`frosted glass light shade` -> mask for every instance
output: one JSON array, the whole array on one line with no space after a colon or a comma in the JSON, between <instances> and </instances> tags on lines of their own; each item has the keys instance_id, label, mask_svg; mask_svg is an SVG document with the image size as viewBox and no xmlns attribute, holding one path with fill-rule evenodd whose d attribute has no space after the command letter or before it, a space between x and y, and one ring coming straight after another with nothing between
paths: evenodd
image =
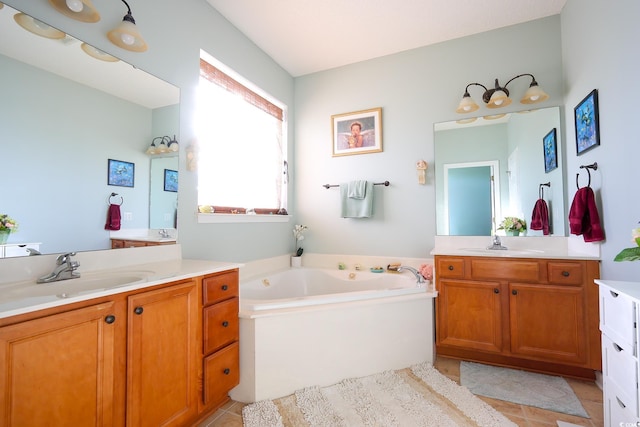
<instances>
[{"instance_id":1,"label":"frosted glass light shade","mask_svg":"<svg viewBox=\"0 0 640 427\"><path fill-rule=\"evenodd\" d=\"M479 107L476 102L472 99L468 93L465 93L456 110L456 112L461 114L473 112L479 109Z\"/></svg>"},{"instance_id":2,"label":"frosted glass light shade","mask_svg":"<svg viewBox=\"0 0 640 427\"><path fill-rule=\"evenodd\" d=\"M120 60L86 43L81 43L81 49L86 53L94 58L107 62L116 62Z\"/></svg>"},{"instance_id":3,"label":"frosted glass light shade","mask_svg":"<svg viewBox=\"0 0 640 427\"><path fill-rule=\"evenodd\" d=\"M528 90L525 93L523 97L520 102L524 104L532 104L542 102L548 99L550 97L536 84L532 83Z\"/></svg>"},{"instance_id":4,"label":"frosted glass light shade","mask_svg":"<svg viewBox=\"0 0 640 427\"><path fill-rule=\"evenodd\" d=\"M107 35L110 41L117 46L129 51L138 52L143 52L147 50L148 46L138 31L135 22L131 22L128 18L133 19L130 15L126 15L122 22L115 28L107 33Z\"/></svg>"},{"instance_id":5,"label":"frosted glass light shade","mask_svg":"<svg viewBox=\"0 0 640 427\"><path fill-rule=\"evenodd\" d=\"M94 23L100 21L100 15L90 0L49 0L49 2L57 11L70 18L83 22Z\"/></svg>"},{"instance_id":6,"label":"frosted glass light shade","mask_svg":"<svg viewBox=\"0 0 640 427\"><path fill-rule=\"evenodd\" d=\"M492 95L487 106L489 108L501 108L511 104L512 100L508 96L503 90L496 90Z\"/></svg>"},{"instance_id":7,"label":"frosted glass light shade","mask_svg":"<svg viewBox=\"0 0 640 427\"><path fill-rule=\"evenodd\" d=\"M63 39L66 35L65 33L50 26L30 16L23 13L18 13L14 15L14 20L23 28L32 33L42 37L53 39Z\"/></svg>"}]
</instances>

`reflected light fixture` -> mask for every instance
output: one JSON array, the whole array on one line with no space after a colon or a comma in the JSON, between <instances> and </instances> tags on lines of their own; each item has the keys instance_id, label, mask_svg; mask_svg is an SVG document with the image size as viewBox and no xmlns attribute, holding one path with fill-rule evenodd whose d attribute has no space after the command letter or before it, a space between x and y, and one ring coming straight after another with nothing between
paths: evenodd
<instances>
[{"instance_id":1,"label":"reflected light fixture","mask_svg":"<svg viewBox=\"0 0 640 427\"><path fill-rule=\"evenodd\" d=\"M107 62L116 62L120 60L98 49L93 46L83 42L81 45L82 50L93 58Z\"/></svg>"},{"instance_id":2,"label":"reflected light fixture","mask_svg":"<svg viewBox=\"0 0 640 427\"><path fill-rule=\"evenodd\" d=\"M130 51L137 52L143 52L147 50L148 46L138 31L128 3L124 0L121 1L126 5L128 10L122 21L118 26L107 33L107 35L110 41L117 46Z\"/></svg>"},{"instance_id":3,"label":"reflected light fixture","mask_svg":"<svg viewBox=\"0 0 640 427\"><path fill-rule=\"evenodd\" d=\"M513 101L509 97L509 91L507 87L509 83L518 78L528 76L532 79L528 89L523 96L520 102L524 104L532 104L542 102L550 98L540 87L532 74L521 74L509 79L504 86L500 86L498 79L495 79L495 84L494 88L490 89L479 83L471 83L466 86L465 91L456 111L461 114L473 112L480 108L476 102L471 97L469 93L469 87L474 86L478 86L483 87L484 91L482 98L487 107L493 109L508 106Z\"/></svg>"},{"instance_id":4,"label":"reflected light fixture","mask_svg":"<svg viewBox=\"0 0 640 427\"><path fill-rule=\"evenodd\" d=\"M170 139L167 145L169 151L175 152L179 151L179 144L174 134L173 139Z\"/></svg>"},{"instance_id":5,"label":"reflected light fixture","mask_svg":"<svg viewBox=\"0 0 640 427\"><path fill-rule=\"evenodd\" d=\"M66 16L78 21L92 23L100 21L100 15L97 10L93 5L90 0L49 0L49 3L59 12Z\"/></svg>"},{"instance_id":6,"label":"reflected light fixture","mask_svg":"<svg viewBox=\"0 0 640 427\"><path fill-rule=\"evenodd\" d=\"M53 39L63 39L66 35L65 33L46 24L30 16L20 12L14 15L14 20L23 28L32 33L42 37Z\"/></svg>"}]
</instances>

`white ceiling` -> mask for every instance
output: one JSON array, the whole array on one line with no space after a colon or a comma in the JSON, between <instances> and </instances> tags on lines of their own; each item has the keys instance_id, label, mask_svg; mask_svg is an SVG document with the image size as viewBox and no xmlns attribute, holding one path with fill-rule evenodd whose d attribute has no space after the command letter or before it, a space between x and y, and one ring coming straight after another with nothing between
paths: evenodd
<instances>
[{"instance_id":1,"label":"white ceiling","mask_svg":"<svg viewBox=\"0 0 640 427\"><path fill-rule=\"evenodd\" d=\"M561 13L566 0L206 0L220 13L294 77L341 66L520 23Z\"/></svg>"}]
</instances>

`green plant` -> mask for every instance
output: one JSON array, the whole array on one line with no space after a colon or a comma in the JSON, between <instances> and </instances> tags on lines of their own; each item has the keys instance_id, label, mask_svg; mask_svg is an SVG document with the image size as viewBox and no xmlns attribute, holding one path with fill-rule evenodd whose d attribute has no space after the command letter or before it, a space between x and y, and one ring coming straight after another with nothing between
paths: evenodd
<instances>
[{"instance_id":1,"label":"green plant","mask_svg":"<svg viewBox=\"0 0 640 427\"><path fill-rule=\"evenodd\" d=\"M632 231L632 240L637 246L623 249L620 253L619 252L613 260L617 262L626 261L631 261L640 260L640 228L634 228Z\"/></svg>"},{"instance_id":2,"label":"green plant","mask_svg":"<svg viewBox=\"0 0 640 427\"><path fill-rule=\"evenodd\" d=\"M505 217L498 227L499 231L503 229L507 231L518 231L523 232L527 230L526 221L522 219L515 217Z\"/></svg>"},{"instance_id":3,"label":"green plant","mask_svg":"<svg viewBox=\"0 0 640 427\"><path fill-rule=\"evenodd\" d=\"M0 231L4 231L8 230L9 232L13 232L17 231L18 227L18 225L17 221L11 218L6 214L0 214Z\"/></svg>"}]
</instances>

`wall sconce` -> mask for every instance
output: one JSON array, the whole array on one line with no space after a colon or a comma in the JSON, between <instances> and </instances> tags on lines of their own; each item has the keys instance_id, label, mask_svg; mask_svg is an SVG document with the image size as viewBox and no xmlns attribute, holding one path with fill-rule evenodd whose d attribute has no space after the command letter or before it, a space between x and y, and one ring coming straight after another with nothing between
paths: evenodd
<instances>
[{"instance_id":1,"label":"wall sconce","mask_svg":"<svg viewBox=\"0 0 640 427\"><path fill-rule=\"evenodd\" d=\"M170 152L177 152L179 149L179 144L174 135L173 140L168 136L157 137L153 138L152 142L146 151L146 154L153 155L160 154L164 154ZM157 145L156 143L157 139L161 141Z\"/></svg>"},{"instance_id":2,"label":"wall sconce","mask_svg":"<svg viewBox=\"0 0 640 427\"><path fill-rule=\"evenodd\" d=\"M492 90L479 83L471 83L466 86L465 91L456 112L461 114L473 112L479 109L478 105L471 97L468 91L470 86L479 86L484 88L483 99L488 108L500 108L509 105L512 101L509 97L509 92L507 88L509 83L518 78L525 76L529 76L533 79L528 89L525 93L520 102L524 104L532 104L542 102L550 98L540 87L532 74L521 74L511 78L502 88L499 84L498 79L495 79L495 86Z\"/></svg>"},{"instance_id":3,"label":"wall sconce","mask_svg":"<svg viewBox=\"0 0 640 427\"><path fill-rule=\"evenodd\" d=\"M107 62L116 62L120 60L98 49L93 46L83 42L81 45L81 49L86 53L92 57L99 60Z\"/></svg>"},{"instance_id":4,"label":"wall sconce","mask_svg":"<svg viewBox=\"0 0 640 427\"><path fill-rule=\"evenodd\" d=\"M110 41L117 46L130 51L137 52L143 52L147 50L148 46L138 31L128 3L124 0L121 1L127 6L128 12L123 18L122 22L115 28L108 32L107 35Z\"/></svg>"},{"instance_id":5,"label":"wall sconce","mask_svg":"<svg viewBox=\"0 0 640 427\"><path fill-rule=\"evenodd\" d=\"M16 23L26 30L30 32L39 36L51 39L62 39L67 36L65 33L50 26L30 16L20 12L14 15L14 19Z\"/></svg>"},{"instance_id":6,"label":"wall sconce","mask_svg":"<svg viewBox=\"0 0 640 427\"><path fill-rule=\"evenodd\" d=\"M93 5L90 0L49 0L49 3L59 12L66 16L79 21L92 23L100 21L100 15L97 10Z\"/></svg>"}]
</instances>

